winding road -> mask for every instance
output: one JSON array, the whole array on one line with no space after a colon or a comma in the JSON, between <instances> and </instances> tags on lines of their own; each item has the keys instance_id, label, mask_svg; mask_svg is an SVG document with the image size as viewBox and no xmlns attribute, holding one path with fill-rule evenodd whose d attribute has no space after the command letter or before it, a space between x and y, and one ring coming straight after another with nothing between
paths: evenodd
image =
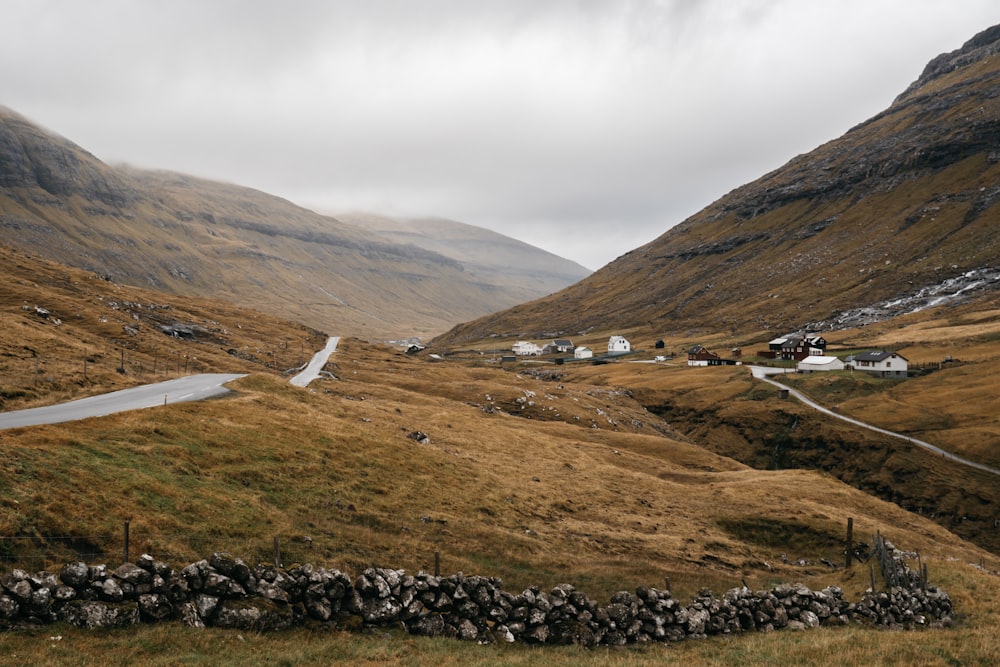
<instances>
[{"instance_id":1,"label":"winding road","mask_svg":"<svg viewBox=\"0 0 1000 667\"><path fill-rule=\"evenodd\" d=\"M304 369L290 380L290 384L300 387L306 387L313 380L319 377L321 371L336 348L339 343L340 337L330 337L324 349L316 353Z\"/></svg>"},{"instance_id":2,"label":"winding road","mask_svg":"<svg viewBox=\"0 0 1000 667\"><path fill-rule=\"evenodd\" d=\"M231 391L224 385L247 374L199 374L117 391L60 404L22 410L0 413L0 430L29 426L59 423L181 402L202 400L223 395ZM303 388L317 377L331 355L336 349L340 337L331 337L324 349L317 353L301 372L291 378L290 383Z\"/></svg>"},{"instance_id":3,"label":"winding road","mask_svg":"<svg viewBox=\"0 0 1000 667\"><path fill-rule=\"evenodd\" d=\"M117 391L60 404L9 412L0 413L0 430L27 426L58 423L180 402L203 400L215 396L223 395L231 391L223 385L229 382L245 376L245 374L199 374Z\"/></svg>"},{"instance_id":4,"label":"winding road","mask_svg":"<svg viewBox=\"0 0 1000 667\"><path fill-rule=\"evenodd\" d=\"M963 458L924 441L878 427L844 415L829 409L815 402L801 392L769 378L768 376L782 374L795 371L788 369L778 369L755 366L750 366L753 377L762 380L788 392L797 399L812 408L822 413L848 422L857 426L899 439L918 446L957 463L996 475L1000 475L1000 469Z\"/></svg>"}]
</instances>

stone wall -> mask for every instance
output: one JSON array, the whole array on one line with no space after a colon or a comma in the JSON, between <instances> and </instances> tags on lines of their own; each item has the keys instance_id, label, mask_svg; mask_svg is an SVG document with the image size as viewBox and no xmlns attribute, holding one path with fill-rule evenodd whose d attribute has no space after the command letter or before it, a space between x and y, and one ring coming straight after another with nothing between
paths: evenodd
<instances>
[{"instance_id":1,"label":"stone wall","mask_svg":"<svg viewBox=\"0 0 1000 667\"><path fill-rule=\"evenodd\" d=\"M885 592L868 592L857 602L846 601L837 586L814 591L802 585L780 585L770 590L731 589L719 599L706 589L688 605L673 598L669 590L642 587L633 592L618 592L603 606L566 583L545 591L535 586L518 593L506 592L498 579L481 576L414 574L392 569L370 568L352 579L348 574L305 564L283 569L266 563L251 567L227 553L216 554L178 570L147 555L111 571L106 565L66 564L59 573L12 570L0 578L0 627L13 628L61 621L83 628L118 627L173 620L197 627L209 626L260 631L278 630L295 626L324 625L351 630L383 626L402 627L412 634L451 637L480 642L522 642L545 644L617 645L678 640L722 634L816 627L820 625L859 623L896 628L937 627L951 624L952 605L948 594L912 576L912 585L894 587Z\"/></svg>"}]
</instances>

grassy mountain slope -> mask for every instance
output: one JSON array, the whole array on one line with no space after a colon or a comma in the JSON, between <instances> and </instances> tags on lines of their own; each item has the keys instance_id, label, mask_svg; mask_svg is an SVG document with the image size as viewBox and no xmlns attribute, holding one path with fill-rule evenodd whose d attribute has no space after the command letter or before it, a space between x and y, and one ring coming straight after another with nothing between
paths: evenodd
<instances>
[{"instance_id":1,"label":"grassy mountain slope","mask_svg":"<svg viewBox=\"0 0 1000 667\"><path fill-rule=\"evenodd\" d=\"M360 213L337 214L337 220L374 232L399 244L410 244L445 256L462 263L471 280L504 286L507 298L514 303L521 303L533 299L540 289L546 294L556 291L589 275L590 271L580 265L501 234L455 221L438 218L403 219Z\"/></svg>"},{"instance_id":2,"label":"grassy mountain slope","mask_svg":"<svg viewBox=\"0 0 1000 667\"><path fill-rule=\"evenodd\" d=\"M328 331L379 338L429 336L459 321L546 294L587 274L585 270L533 248L524 264L546 267L534 282L514 279L496 270L479 271L476 262L388 239L368 230L323 216L262 192L172 173L109 167L79 147L36 126L10 110L0 109L0 224L5 242L67 264L113 277L116 281L184 294L218 297L298 320ZM480 242L497 245L496 236L484 231Z\"/></svg>"},{"instance_id":3,"label":"grassy mountain slope","mask_svg":"<svg viewBox=\"0 0 1000 667\"><path fill-rule=\"evenodd\" d=\"M28 348L45 361L84 343L97 349L117 339L122 323L100 320L115 317L139 326L138 349L126 351L126 372L97 373L99 358L88 373L92 390L136 379L155 379L148 361L141 372L133 361L159 342L161 359L176 354L197 358L202 370L257 370L235 384L236 396L206 403L175 405L64 424L3 431L1 535L71 535L115 541L122 518L132 517L138 547L181 558L194 557L214 538L255 550L269 546L275 533L289 539L289 550L310 548L316 558L352 567L375 563L426 568L428 555L439 549L455 570L496 572L519 584L535 577L575 578L608 588L615 579L661 578L663 573L712 579L829 574L824 565L804 569L780 564L780 553L837 559L845 516L856 516L860 536L882 528L928 553L977 560L985 554L929 521L857 491L826 475L805 471L758 471L704 449L646 410L618 380L629 381L629 365L596 368L554 381L490 364L434 363L352 339L344 340L329 368L339 379L320 381L309 390L295 389L263 359L228 352L241 336L273 335L287 340L312 332L220 303L215 335L233 340L175 338L155 329L137 305L116 309L108 302L161 303L151 292L140 293L8 252L18 302L40 300L71 312L57 324L13 303L4 305L5 360ZM732 527L744 519L767 523L776 531L798 524L810 528L781 547L749 541ZM45 368L35 391L51 400L79 364L68 363L63 369ZM5 379L11 408L27 403ZM425 445L407 436L416 430L430 436ZM195 312L167 311L178 319L193 320ZM269 328L253 331L259 319Z\"/></svg>"},{"instance_id":4,"label":"grassy mountain slope","mask_svg":"<svg viewBox=\"0 0 1000 667\"><path fill-rule=\"evenodd\" d=\"M844 312L903 296L975 269L1000 266L996 203L1000 198L1000 60L1000 26L981 33L958 50L935 59L916 82L885 111L844 135L733 191L648 244L630 252L579 283L551 296L463 324L439 339L442 344L464 343L489 336L537 335L544 331L578 332L596 330L649 335L694 330L710 333L786 332L811 324L830 327Z\"/></svg>"}]
</instances>

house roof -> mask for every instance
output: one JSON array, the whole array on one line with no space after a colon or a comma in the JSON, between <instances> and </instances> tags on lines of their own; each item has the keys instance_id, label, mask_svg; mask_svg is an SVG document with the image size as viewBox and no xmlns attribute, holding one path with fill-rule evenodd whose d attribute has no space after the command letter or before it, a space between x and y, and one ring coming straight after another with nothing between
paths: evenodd
<instances>
[{"instance_id":1,"label":"house roof","mask_svg":"<svg viewBox=\"0 0 1000 667\"><path fill-rule=\"evenodd\" d=\"M862 361L867 361L878 362L893 357L897 357L906 361L906 358L894 352L875 350L871 350L860 354L855 357L855 360Z\"/></svg>"},{"instance_id":2,"label":"house roof","mask_svg":"<svg viewBox=\"0 0 1000 667\"><path fill-rule=\"evenodd\" d=\"M827 356L807 356L799 363L801 364L819 366L830 365L840 361L839 357Z\"/></svg>"},{"instance_id":3,"label":"house roof","mask_svg":"<svg viewBox=\"0 0 1000 667\"><path fill-rule=\"evenodd\" d=\"M564 347L572 346L572 341L567 339L558 339L552 342L557 346Z\"/></svg>"}]
</instances>

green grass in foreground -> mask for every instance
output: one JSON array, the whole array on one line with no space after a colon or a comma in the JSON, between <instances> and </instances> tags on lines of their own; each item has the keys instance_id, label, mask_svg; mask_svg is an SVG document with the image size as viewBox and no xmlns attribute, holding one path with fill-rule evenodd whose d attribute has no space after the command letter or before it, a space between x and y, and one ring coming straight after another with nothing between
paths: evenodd
<instances>
[{"instance_id":1,"label":"green grass in foreground","mask_svg":"<svg viewBox=\"0 0 1000 667\"><path fill-rule=\"evenodd\" d=\"M452 640L410 637L398 631L378 631L368 634L298 630L264 635L212 629L193 629L174 623L111 631L87 631L61 626L0 634L0 665L198 665L254 667L258 666L343 664L374 665L494 666L499 665L659 665L670 662L691 665L859 665L994 665L1000 646L996 637L979 635L968 628L904 632L883 631L860 627L834 628L795 632L791 631L693 640L675 644L588 649L572 646L480 645Z\"/></svg>"}]
</instances>

